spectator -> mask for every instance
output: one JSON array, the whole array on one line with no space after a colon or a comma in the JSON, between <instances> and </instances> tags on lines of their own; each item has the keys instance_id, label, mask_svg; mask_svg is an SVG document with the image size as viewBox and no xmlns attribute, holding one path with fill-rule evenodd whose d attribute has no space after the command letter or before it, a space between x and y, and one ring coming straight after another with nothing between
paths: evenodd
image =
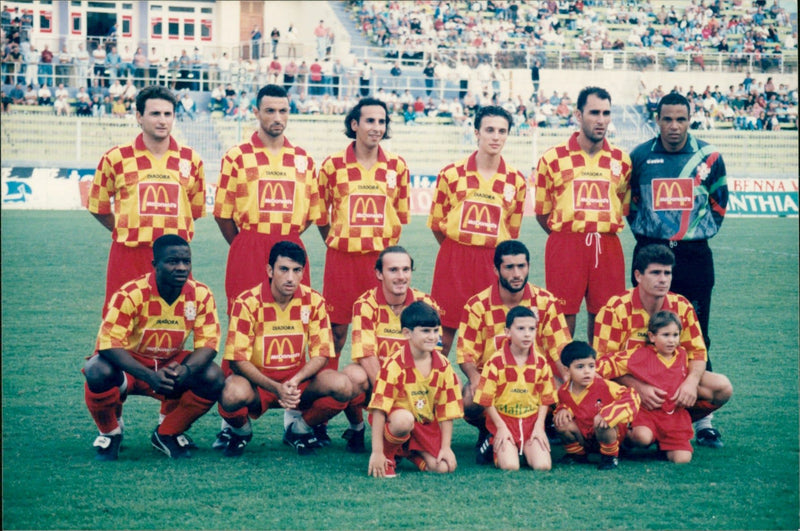
<instances>
[{"instance_id":1,"label":"spectator","mask_svg":"<svg viewBox=\"0 0 800 531\"><path fill-rule=\"evenodd\" d=\"M133 73L135 86L140 88L144 86L147 69L147 57L142 48L138 47L133 57Z\"/></svg>"},{"instance_id":2,"label":"spectator","mask_svg":"<svg viewBox=\"0 0 800 531\"><path fill-rule=\"evenodd\" d=\"M228 56L227 52L223 52L223 53L219 60L220 81L224 84L230 83L231 77L231 71L232 63Z\"/></svg>"},{"instance_id":3,"label":"spectator","mask_svg":"<svg viewBox=\"0 0 800 531\"><path fill-rule=\"evenodd\" d=\"M38 91L38 105L43 106L48 106L53 104L53 100L51 91L47 85L42 85Z\"/></svg>"},{"instance_id":4,"label":"spectator","mask_svg":"<svg viewBox=\"0 0 800 531\"><path fill-rule=\"evenodd\" d=\"M9 93L8 97L11 99L11 103L16 105L20 105L25 104L25 93L23 87L20 83L16 83L13 89Z\"/></svg>"},{"instance_id":5,"label":"spectator","mask_svg":"<svg viewBox=\"0 0 800 531\"><path fill-rule=\"evenodd\" d=\"M63 84L70 84L72 72L72 67L73 59L72 54L69 53L65 44L58 56L55 68L56 79L55 82L56 85Z\"/></svg>"},{"instance_id":6,"label":"spectator","mask_svg":"<svg viewBox=\"0 0 800 531\"><path fill-rule=\"evenodd\" d=\"M111 112L112 116L120 118L124 118L127 114L127 110L125 105L121 97L116 97L118 98L113 98L113 104L112 102Z\"/></svg>"},{"instance_id":7,"label":"spectator","mask_svg":"<svg viewBox=\"0 0 800 531\"><path fill-rule=\"evenodd\" d=\"M435 68L433 62L429 59L426 64L423 70L423 74L425 79L426 95L430 97L434 86L434 82Z\"/></svg>"},{"instance_id":8,"label":"spectator","mask_svg":"<svg viewBox=\"0 0 800 531\"><path fill-rule=\"evenodd\" d=\"M49 49L49 47L46 43L39 59L38 76L39 85L53 86L53 53Z\"/></svg>"},{"instance_id":9,"label":"spectator","mask_svg":"<svg viewBox=\"0 0 800 531\"><path fill-rule=\"evenodd\" d=\"M297 49L296 51L297 35L294 29L293 24L290 23L289 27L286 34L287 52L287 57L297 58Z\"/></svg>"},{"instance_id":10,"label":"spectator","mask_svg":"<svg viewBox=\"0 0 800 531\"><path fill-rule=\"evenodd\" d=\"M111 46L106 56L106 61L105 59L106 67L106 75L109 76L110 80L116 80L119 75L119 68L121 64L121 59L116 46Z\"/></svg>"},{"instance_id":11,"label":"spectator","mask_svg":"<svg viewBox=\"0 0 800 531\"><path fill-rule=\"evenodd\" d=\"M317 58L309 68L309 83L308 94L311 96L320 96L324 91L322 85L322 67Z\"/></svg>"},{"instance_id":12,"label":"spectator","mask_svg":"<svg viewBox=\"0 0 800 531\"><path fill-rule=\"evenodd\" d=\"M121 98L125 90L125 87L121 85L119 79L115 79L111 86L109 88L109 94L112 99L113 100L117 98Z\"/></svg>"},{"instance_id":13,"label":"spectator","mask_svg":"<svg viewBox=\"0 0 800 531\"><path fill-rule=\"evenodd\" d=\"M38 90L36 90L32 84L28 84L24 97L25 101L25 105L29 105L30 106L38 104Z\"/></svg>"},{"instance_id":14,"label":"spectator","mask_svg":"<svg viewBox=\"0 0 800 531\"><path fill-rule=\"evenodd\" d=\"M188 116L190 120L195 121L195 103L191 97L188 91L185 90L181 98L178 103L177 110L177 116L180 121L186 116Z\"/></svg>"},{"instance_id":15,"label":"spectator","mask_svg":"<svg viewBox=\"0 0 800 531\"><path fill-rule=\"evenodd\" d=\"M106 51L102 46L98 45L92 52L91 56L92 60L92 65L93 79L98 81L99 86L105 87L108 86L106 72Z\"/></svg>"},{"instance_id":16,"label":"spectator","mask_svg":"<svg viewBox=\"0 0 800 531\"><path fill-rule=\"evenodd\" d=\"M402 70L400 65L400 61L395 61L395 62L390 71L390 75L392 76L392 87L395 89L399 89L400 77L402 74Z\"/></svg>"},{"instance_id":17,"label":"spectator","mask_svg":"<svg viewBox=\"0 0 800 531\"><path fill-rule=\"evenodd\" d=\"M360 93L362 97L367 97L370 93L370 87L372 71L372 66L365 60L362 66L361 66L359 78L360 80Z\"/></svg>"},{"instance_id":18,"label":"spectator","mask_svg":"<svg viewBox=\"0 0 800 531\"><path fill-rule=\"evenodd\" d=\"M277 50L280 38L280 32L277 27L273 27L270 36L272 48L271 53L272 56L275 57L277 56Z\"/></svg>"},{"instance_id":19,"label":"spectator","mask_svg":"<svg viewBox=\"0 0 800 531\"><path fill-rule=\"evenodd\" d=\"M260 59L260 44L262 37L260 30L258 25L255 25L251 31L250 37L251 41L252 50L251 59L256 60Z\"/></svg>"},{"instance_id":20,"label":"spectator","mask_svg":"<svg viewBox=\"0 0 800 531\"><path fill-rule=\"evenodd\" d=\"M281 73L282 69L282 65L278 59L277 55L273 55L272 61L270 62L268 72L269 84L279 84L279 80Z\"/></svg>"},{"instance_id":21,"label":"spectator","mask_svg":"<svg viewBox=\"0 0 800 531\"><path fill-rule=\"evenodd\" d=\"M92 108L92 103L89 95L86 91L86 87L80 87L79 91L76 98L77 100L76 114L79 116L92 116L93 113Z\"/></svg>"},{"instance_id":22,"label":"spectator","mask_svg":"<svg viewBox=\"0 0 800 531\"><path fill-rule=\"evenodd\" d=\"M283 86L288 94L295 82L295 79L298 71L298 67L294 59L290 59L286 66L284 70L283 81Z\"/></svg>"},{"instance_id":23,"label":"spectator","mask_svg":"<svg viewBox=\"0 0 800 531\"><path fill-rule=\"evenodd\" d=\"M324 57L326 52L328 31L324 24L324 20L320 20L318 26L314 29L313 33L315 37L316 41L317 57Z\"/></svg>"}]
</instances>

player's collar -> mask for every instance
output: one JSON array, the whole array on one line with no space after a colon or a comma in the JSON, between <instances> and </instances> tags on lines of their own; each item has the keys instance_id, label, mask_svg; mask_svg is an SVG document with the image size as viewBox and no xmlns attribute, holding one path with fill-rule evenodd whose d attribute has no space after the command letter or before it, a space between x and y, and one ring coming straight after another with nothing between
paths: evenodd
<instances>
[{"instance_id":1,"label":"player's collar","mask_svg":"<svg viewBox=\"0 0 800 531\"><path fill-rule=\"evenodd\" d=\"M148 149L145 144L143 138L143 133L140 133L136 138L134 142L134 149L141 151L147 151ZM173 151L178 151L178 145L174 138L170 134L169 139L169 145L168 150Z\"/></svg>"},{"instance_id":2,"label":"player's collar","mask_svg":"<svg viewBox=\"0 0 800 531\"><path fill-rule=\"evenodd\" d=\"M511 351L511 341L506 337L503 341L503 345L502 350L504 358L505 365L510 366L516 366L516 361ZM536 355L534 349L534 344L529 348L525 364L528 365L532 365L535 363L535 359Z\"/></svg>"},{"instance_id":3,"label":"player's collar","mask_svg":"<svg viewBox=\"0 0 800 531\"><path fill-rule=\"evenodd\" d=\"M490 294L490 302L492 306L501 306L504 304L500 296L500 285L498 280L492 284ZM523 294L522 301L531 301L533 304L533 295L530 282L526 282L523 289Z\"/></svg>"},{"instance_id":4,"label":"player's collar","mask_svg":"<svg viewBox=\"0 0 800 531\"><path fill-rule=\"evenodd\" d=\"M254 146L258 148L266 148L259 135L257 130L253 132L251 137L251 141ZM287 137L284 134L283 140L283 144L282 148L286 149L292 147L292 146Z\"/></svg>"},{"instance_id":5,"label":"player's collar","mask_svg":"<svg viewBox=\"0 0 800 531\"><path fill-rule=\"evenodd\" d=\"M383 291L382 286L378 285L375 289L376 293L375 297L376 301L379 306L390 306ZM414 296L411 288L409 285L403 304L404 308L413 302L414 302Z\"/></svg>"},{"instance_id":6,"label":"player's collar","mask_svg":"<svg viewBox=\"0 0 800 531\"><path fill-rule=\"evenodd\" d=\"M571 136L568 141L568 147L570 151L584 151L580 145L577 140L580 132L574 132ZM601 151L611 152L611 146L606 137L604 137Z\"/></svg>"},{"instance_id":7,"label":"player's collar","mask_svg":"<svg viewBox=\"0 0 800 531\"><path fill-rule=\"evenodd\" d=\"M345 150L345 163L350 164L357 164L358 162L355 151L355 146L356 142L354 139L347 147ZM380 145L378 145L377 150L377 162L381 163L381 162L385 163L387 159L384 151Z\"/></svg>"},{"instance_id":8,"label":"player's collar","mask_svg":"<svg viewBox=\"0 0 800 531\"><path fill-rule=\"evenodd\" d=\"M476 149L467 159L466 164L466 168L467 172L477 173L477 156L478 152ZM504 158L500 155L500 161L497 169L495 173L503 175L507 172L505 163Z\"/></svg>"}]
</instances>

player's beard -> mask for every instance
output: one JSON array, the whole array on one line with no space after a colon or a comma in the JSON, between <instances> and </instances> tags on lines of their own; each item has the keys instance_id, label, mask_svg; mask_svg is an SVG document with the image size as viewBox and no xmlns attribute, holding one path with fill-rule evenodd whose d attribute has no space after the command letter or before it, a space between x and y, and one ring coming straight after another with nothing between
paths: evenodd
<instances>
[{"instance_id":1,"label":"player's beard","mask_svg":"<svg viewBox=\"0 0 800 531\"><path fill-rule=\"evenodd\" d=\"M528 276L527 274L519 288L515 288L510 284L508 280L507 280L501 276L499 279L500 286L512 293L518 293L524 289L528 281Z\"/></svg>"}]
</instances>

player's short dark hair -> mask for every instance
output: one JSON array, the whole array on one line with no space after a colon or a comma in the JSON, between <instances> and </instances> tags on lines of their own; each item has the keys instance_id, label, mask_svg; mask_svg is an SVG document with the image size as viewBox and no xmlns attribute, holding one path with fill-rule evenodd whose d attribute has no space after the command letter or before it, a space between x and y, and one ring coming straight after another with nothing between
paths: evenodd
<instances>
[{"instance_id":1,"label":"player's short dark hair","mask_svg":"<svg viewBox=\"0 0 800 531\"><path fill-rule=\"evenodd\" d=\"M379 272L383 272L383 257L387 254L393 253L404 254L408 256L411 262L411 266L412 272L414 269L414 261L410 254L404 247L398 245L394 245L386 248L380 253L376 261L375 266L375 270Z\"/></svg>"},{"instance_id":2,"label":"player's short dark hair","mask_svg":"<svg viewBox=\"0 0 800 531\"><path fill-rule=\"evenodd\" d=\"M479 107L476 113L474 121L474 126L475 130L479 130L483 119L488 116L497 116L507 119L509 131L513 125L513 116L506 110L500 106L492 105L488 106L483 106Z\"/></svg>"},{"instance_id":3,"label":"player's short dark hair","mask_svg":"<svg viewBox=\"0 0 800 531\"><path fill-rule=\"evenodd\" d=\"M164 253L167 247L180 246L189 247L189 243L181 237L175 234L165 234L155 240L152 247L153 253L153 260L158 261Z\"/></svg>"},{"instance_id":4,"label":"player's short dark hair","mask_svg":"<svg viewBox=\"0 0 800 531\"><path fill-rule=\"evenodd\" d=\"M276 243L270 251L268 262L269 266L273 268L278 257L285 257L305 267L306 263L306 254L303 248L296 243L284 240Z\"/></svg>"},{"instance_id":5,"label":"player's short dark hair","mask_svg":"<svg viewBox=\"0 0 800 531\"><path fill-rule=\"evenodd\" d=\"M405 308L400 315L401 323L401 327L407 329L412 330L417 327L439 327L441 323L440 317L437 311L430 305L422 301L415 301Z\"/></svg>"},{"instance_id":6,"label":"player's short dark hair","mask_svg":"<svg viewBox=\"0 0 800 531\"><path fill-rule=\"evenodd\" d=\"M649 265L654 263L662 265L675 266L675 257L673 253L667 246L660 244L649 244L639 249L633 260L633 270L642 273L646 270Z\"/></svg>"},{"instance_id":7,"label":"player's short dark hair","mask_svg":"<svg viewBox=\"0 0 800 531\"><path fill-rule=\"evenodd\" d=\"M661 118L661 110L664 105L682 105L686 107L687 111L687 116L691 115L690 103L686 97L676 92L672 92L667 94L660 99L657 105L657 118Z\"/></svg>"},{"instance_id":8,"label":"player's short dark hair","mask_svg":"<svg viewBox=\"0 0 800 531\"><path fill-rule=\"evenodd\" d=\"M523 243L517 240L507 240L502 242L496 247L494 255L494 265L497 270L499 270L504 256L507 256L523 254L527 263L530 264L530 256L529 251Z\"/></svg>"},{"instance_id":9,"label":"player's short dark hair","mask_svg":"<svg viewBox=\"0 0 800 531\"><path fill-rule=\"evenodd\" d=\"M263 97L287 98L288 100L288 95L285 89L281 86L273 84L269 84L262 87L259 91L256 98L256 103L260 108L260 103Z\"/></svg>"},{"instance_id":10,"label":"player's short dark hair","mask_svg":"<svg viewBox=\"0 0 800 531\"><path fill-rule=\"evenodd\" d=\"M137 93L135 100L136 111L141 115L144 115L147 100L154 99L159 99L167 101L172 104L174 110L177 106L177 100L172 91L165 87L160 85L152 85L144 88Z\"/></svg>"},{"instance_id":11,"label":"player's short dark hair","mask_svg":"<svg viewBox=\"0 0 800 531\"><path fill-rule=\"evenodd\" d=\"M608 91L602 88L598 87L593 87L589 86L582 89L579 94L577 101L576 106L579 111L583 111L587 100L590 95L594 95L602 100L608 100L611 104L611 97Z\"/></svg>"},{"instance_id":12,"label":"player's short dark hair","mask_svg":"<svg viewBox=\"0 0 800 531\"><path fill-rule=\"evenodd\" d=\"M390 139L390 124L391 118L386 103L380 99L369 97L361 99L347 114L344 121L345 127L345 135L351 139L356 139L356 133L351 129L351 122L354 120L358 122L360 121L361 113L361 109L366 106L379 106L383 108L385 112L386 126L383 139Z\"/></svg>"},{"instance_id":13,"label":"player's short dark hair","mask_svg":"<svg viewBox=\"0 0 800 531\"><path fill-rule=\"evenodd\" d=\"M507 312L506 319L506 328L510 328L516 318L530 317L538 320L538 316L531 308L524 306L516 306Z\"/></svg>"},{"instance_id":14,"label":"player's short dark hair","mask_svg":"<svg viewBox=\"0 0 800 531\"><path fill-rule=\"evenodd\" d=\"M596 359L596 351L586 342L577 340L573 340L562 349L560 356L561 363L568 368L574 360L589 358Z\"/></svg>"},{"instance_id":15,"label":"player's short dark hair","mask_svg":"<svg viewBox=\"0 0 800 531\"><path fill-rule=\"evenodd\" d=\"M682 329L682 324L678 315L671 311L667 310L660 310L650 318L647 329L649 333L657 334L658 330L670 324L674 324L677 325L679 333ZM648 336L646 341L648 344L652 344Z\"/></svg>"}]
</instances>

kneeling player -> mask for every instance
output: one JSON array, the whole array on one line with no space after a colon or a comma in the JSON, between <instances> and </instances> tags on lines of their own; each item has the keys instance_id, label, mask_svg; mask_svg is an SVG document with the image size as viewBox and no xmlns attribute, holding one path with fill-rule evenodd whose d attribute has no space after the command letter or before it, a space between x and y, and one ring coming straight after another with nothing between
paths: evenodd
<instances>
[{"instance_id":1,"label":"kneeling player","mask_svg":"<svg viewBox=\"0 0 800 531\"><path fill-rule=\"evenodd\" d=\"M229 364L223 367L227 376L220 401L220 413L223 418L223 428L213 446L230 457L241 455L253 435L249 418L257 418L270 408L284 407L291 413L285 421L283 442L293 447L302 455L313 453L319 445L312 428L327 420L342 410L353 396L353 389L349 379L344 374L325 368L333 352L332 336L324 300L319 293L301 284L306 258L304 250L297 243L282 241L274 245L269 253L268 280L237 296L232 306L223 360ZM322 401L323 397L333 397L335 401Z\"/></svg>"},{"instance_id":2,"label":"kneeling player","mask_svg":"<svg viewBox=\"0 0 800 531\"><path fill-rule=\"evenodd\" d=\"M524 455L527 463L533 470L551 470L550 446L545 430L545 420L549 406L555 403L555 395L552 371L546 359L536 350L535 343L538 321L537 315L530 308L518 306L511 309L506 316L506 335L509 340L504 342L502 350L496 353L484 366L474 401L486 408L486 426L493 437L487 441L493 445L495 466L505 470L518 470L520 466L520 455Z\"/></svg>"},{"instance_id":3,"label":"kneeling player","mask_svg":"<svg viewBox=\"0 0 800 531\"><path fill-rule=\"evenodd\" d=\"M419 469L443 473L454 472L457 464L451 445L453 427L452 420L463 416L463 404L457 377L446 357L435 350L439 340L441 322L437 311L425 302L417 301L405 308L401 314L402 333L408 342L384 362L377 377L369 406L372 437L372 452L369 460L368 474L375 477L395 477L396 457L408 457Z\"/></svg>"},{"instance_id":4,"label":"kneeling player","mask_svg":"<svg viewBox=\"0 0 800 531\"><path fill-rule=\"evenodd\" d=\"M562 438L566 452L562 462L588 462L587 451L599 448L601 459L598 468L602 470L615 469L618 464L619 444L626 437L627 425L635 416L639 409L640 399L635 390L604 379L596 373L596 353L590 345L581 341L573 341L562 349L561 363L568 368L569 379L558 389L558 406L554 415L555 426Z\"/></svg>"},{"instance_id":5,"label":"kneeling player","mask_svg":"<svg viewBox=\"0 0 800 531\"><path fill-rule=\"evenodd\" d=\"M129 394L148 395L162 401L163 420L151 436L152 445L171 458L190 457L190 441L184 434L195 420L207 412L218 398L224 383L222 371L213 361L220 335L220 329L214 298L207 286L188 277L191 271L191 251L188 243L177 235L164 235L153 243L153 264L155 271L126 283L113 295L105 309L94 355L88 359L83 370L86 379L85 398L89 410L101 433L93 444L97 448L96 459L107 461L117 459L123 436L122 403ZM194 351L183 348L189 335L193 335Z\"/></svg>"}]
</instances>

